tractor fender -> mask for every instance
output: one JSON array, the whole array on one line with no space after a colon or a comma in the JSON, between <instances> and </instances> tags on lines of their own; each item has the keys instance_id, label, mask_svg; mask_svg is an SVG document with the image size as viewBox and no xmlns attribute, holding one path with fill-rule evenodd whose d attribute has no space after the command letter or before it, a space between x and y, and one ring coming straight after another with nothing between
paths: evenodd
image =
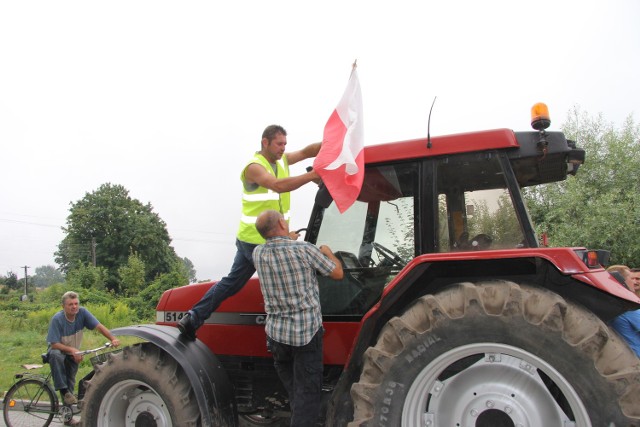
<instances>
[{"instance_id":1,"label":"tractor fender","mask_svg":"<svg viewBox=\"0 0 640 427\"><path fill-rule=\"evenodd\" d=\"M167 353L181 366L188 378L197 400L203 426L216 426L220 425L231 426L237 426L237 411L233 387L225 370L215 354L199 340L191 341L183 337L177 328L172 326L156 325L134 325L110 330L115 336L132 336L140 338L155 345Z\"/></svg>"}]
</instances>

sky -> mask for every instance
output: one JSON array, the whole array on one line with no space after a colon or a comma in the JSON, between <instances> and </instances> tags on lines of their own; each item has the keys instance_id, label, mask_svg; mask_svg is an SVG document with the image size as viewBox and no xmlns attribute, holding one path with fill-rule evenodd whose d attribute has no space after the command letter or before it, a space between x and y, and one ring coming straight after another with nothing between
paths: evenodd
<instances>
[{"instance_id":1,"label":"sky","mask_svg":"<svg viewBox=\"0 0 640 427\"><path fill-rule=\"evenodd\" d=\"M363 99L365 146L425 137L431 101L437 96L431 119L431 136L497 128L530 130L530 107L537 102L546 102L552 117L551 130L559 130L570 110L576 107L620 126L628 116L640 123L640 4L637 0L429 1L326 0L319 2L269 0L221 1L20 1L0 0L0 276L12 271L21 278L43 265L55 265L54 254L63 237L70 206L106 183L125 186L132 198L149 204L166 224L177 254L192 260L199 280L221 278L231 266L241 206L240 170L259 147L262 130L269 124L281 124L288 132L288 151L321 140L324 126L346 87L352 64L356 58ZM306 227L316 187L312 183L292 193L292 228ZM302 173L310 161L292 167L292 174Z\"/></svg>"}]
</instances>

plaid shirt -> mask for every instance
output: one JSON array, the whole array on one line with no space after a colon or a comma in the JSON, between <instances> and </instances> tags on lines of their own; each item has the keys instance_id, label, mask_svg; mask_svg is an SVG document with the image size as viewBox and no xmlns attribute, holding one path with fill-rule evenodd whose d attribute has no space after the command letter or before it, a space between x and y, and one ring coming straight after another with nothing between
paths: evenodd
<instances>
[{"instance_id":1,"label":"plaid shirt","mask_svg":"<svg viewBox=\"0 0 640 427\"><path fill-rule=\"evenodd\" d=\"M308 344L322 325L322 319L316 271L325 276L329 275L335 267L334 262L329 259L315 246L307 242L291 240L290 238L277 236L267 239L266 243L257 247L253 253L253 261L259 276L261 289L264 297L267 316L265 329L268 336L275 341L292 346L302 346Z\"/></svg>"}]
</instances>

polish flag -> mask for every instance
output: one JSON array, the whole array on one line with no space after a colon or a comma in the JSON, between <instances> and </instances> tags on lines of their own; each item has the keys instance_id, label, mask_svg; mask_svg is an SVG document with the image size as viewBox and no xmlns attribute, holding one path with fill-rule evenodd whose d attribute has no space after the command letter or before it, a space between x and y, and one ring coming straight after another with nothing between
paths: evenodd
<instances>
[{"instance_id":1,"label":"polish flag","mask_svg":"<svg viewBox=\"0 0 640 427\"><path fill-rule=\"evenodd\" d=\"M341 213L347 210L355 201L360 192L364 176L364 147L362 97L356 69L354 65L347 87L338 105L329 118L324 128L323 141L321 148L313 163L313 168L319 175L326 186Z\"/></svg>"}]
</instances>

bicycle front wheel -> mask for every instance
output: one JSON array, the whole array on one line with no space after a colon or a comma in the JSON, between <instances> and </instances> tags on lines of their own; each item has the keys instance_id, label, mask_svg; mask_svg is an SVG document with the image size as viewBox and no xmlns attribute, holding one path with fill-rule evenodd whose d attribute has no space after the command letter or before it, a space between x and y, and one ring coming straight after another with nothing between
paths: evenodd
<instances>
[{"instance_id":1,"label":"bicycle front wheel","mask_svg":"<svg viewBox=\"0 0 640 427\"><path fill-rule=\"evenodd\" d=\"M4 399L3 415L7 427L25 427L40 426L47 427L51 422L56 412L56 396L46 382L35 379L23 379L12 386L7 393Z\"/></svg>"}]
</instances>

